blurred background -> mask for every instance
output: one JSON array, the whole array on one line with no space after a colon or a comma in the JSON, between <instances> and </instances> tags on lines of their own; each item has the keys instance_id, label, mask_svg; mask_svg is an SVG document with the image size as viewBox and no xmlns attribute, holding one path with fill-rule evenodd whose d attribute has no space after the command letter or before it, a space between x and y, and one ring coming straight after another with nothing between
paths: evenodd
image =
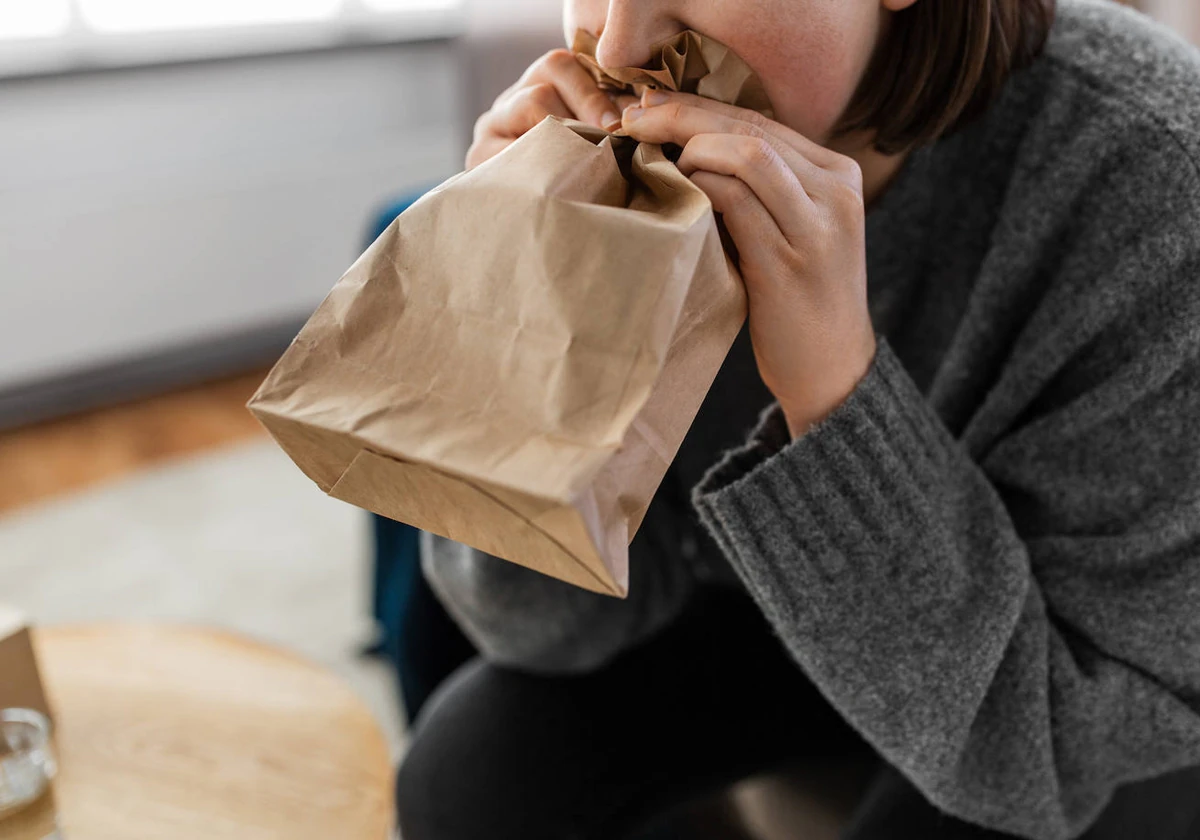
<instances>
[{"instance_id":1,"label":"blurred background","mask_svg":"<svg viewBox=\"0 0 1200 840\"><path fill-rule=\"evenodd\" d=\"M371 617L373 537L365 514L321 494L268 439L243 405L311 311L401 201L460 171L475 117L539 55L563 41L557 0L0 0L0 444L0 604L15 605L39 625L110 620L155 620L223 626L296 651L338 671L370 705L398 751L401 725L393 676L384 663L357 655L379 632Z\"/></svg>"},{"instance_id":2,"label":"blurred background","mask_svg":"<svg viewBox=\"0 0 1200 840\"><path fill-rule=\"evenodd\" d=\"M393 675L382 661L359 655L380 633L372 613L374 537L365 514L321 495L266 437L243 407L269 365L377 229L410 197L459 171L476 116L538 55L562 43L559 0L0 0L0 446L0 601L24 610L36 624L142 619L219 625L294 650L335 670L369 703L397 753L404 738ZM1198 0L1145 0L1143 8L1200 40Z\"/></svg>"}]
</instances>

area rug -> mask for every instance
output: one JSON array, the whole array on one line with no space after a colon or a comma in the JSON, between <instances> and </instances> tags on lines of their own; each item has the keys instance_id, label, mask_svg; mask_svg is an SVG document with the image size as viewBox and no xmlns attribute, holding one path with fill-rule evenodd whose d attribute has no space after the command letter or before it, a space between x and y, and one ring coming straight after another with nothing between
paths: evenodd
<instances>
[{"instance_id":1,"label":"area rug","mask_svg":"<svg viewBox=\"0 0 1200 840\"><path fill-rule=\"evenodd\" d=\"M403 740L393 678L385 666L359 658L357 651L370 637L367 514L323 495L272 443L257 441L158 466L136 475L0 516L0 602L17 606L40 624L106 621L161 621L218 626L289 649L329 667L343 677L373 710L397 755Z\"/></svg>"}]
</instances>

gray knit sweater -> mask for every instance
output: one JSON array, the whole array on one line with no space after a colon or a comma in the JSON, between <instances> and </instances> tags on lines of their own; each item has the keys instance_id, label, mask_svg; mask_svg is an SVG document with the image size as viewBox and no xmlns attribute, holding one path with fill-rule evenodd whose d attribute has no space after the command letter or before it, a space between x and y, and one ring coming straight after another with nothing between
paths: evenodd
<instances>
[{"instance_id":1,"label":"gray knit sweater","mask_svg":"<svg viewBox=\"0 0 1200 840\"><path fill-rule=\"evenodd\" d=\"M843 406L806 436L791 442L776 408L767 409L746 443L726 454L697 485L692 498L719 553L678 508L696 465L716 462L711 417L725 417L735 433L765 398L744 362L718 384L634 547L630 598L623 602L592 595L438 539L428 545L426 571L442 598L488 657L543 672L590 669L672 620L698 579L725 559L805 672L849 721L939 808L971 821L1029 838L1069 838L1087 828L1117 785L1200 762L1200 53L1135 14L1100 0L1064 0L1045 56L1010 81L1000 101L968 129L916 152L868 217L869 292L880 344L872 369Z\"/></svg>"}]
</instances>

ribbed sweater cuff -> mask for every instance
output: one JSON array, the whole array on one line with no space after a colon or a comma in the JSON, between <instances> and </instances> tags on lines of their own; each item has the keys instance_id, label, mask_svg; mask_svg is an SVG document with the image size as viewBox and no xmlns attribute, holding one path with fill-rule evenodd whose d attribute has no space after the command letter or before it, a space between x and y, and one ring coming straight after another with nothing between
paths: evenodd
<instances>
[{"instance_id":1,"label":"ribbed sweater cuff","mask_svg":"<svg viewBox=\"0 0 1200 840\"><path fill-rule=\"evenodd\" d=\"M745 446L731 451L708 472L693 492L693 500L702 520L748 585L773 590L781 573L790 578L817 575L827 586L851 554L880 559L901 545L921 541L930 535L914 533L943 492L941 476L954 443L886 342L880 339L875 360L864 378L840 408L801 437L791 440L778 405L766 410ZM874 586L867 569L858 569L854 588ZM797 569L801 555L809 569Z\"/></svg>"}]
</instances>

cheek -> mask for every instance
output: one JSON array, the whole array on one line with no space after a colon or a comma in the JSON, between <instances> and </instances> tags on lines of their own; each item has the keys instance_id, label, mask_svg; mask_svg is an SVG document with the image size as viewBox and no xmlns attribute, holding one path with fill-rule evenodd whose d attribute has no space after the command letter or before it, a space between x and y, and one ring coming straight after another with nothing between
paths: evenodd
<instances>
[{"instance_id":1,"label":"cheek","mask_svg":"<svg viewBox=\"0 0 1200 840\"><path fill-rule=\"evenodd\" d=\"M846 0L835 0L835 3L788 3L792 8L805 10L766 21L762 18L727 42L760 76L775 109L777 120L818 142L826 143L850 102L869 61L875 38L874 19L856 12L862 5Z\"/></svg>"}]
</instances>

